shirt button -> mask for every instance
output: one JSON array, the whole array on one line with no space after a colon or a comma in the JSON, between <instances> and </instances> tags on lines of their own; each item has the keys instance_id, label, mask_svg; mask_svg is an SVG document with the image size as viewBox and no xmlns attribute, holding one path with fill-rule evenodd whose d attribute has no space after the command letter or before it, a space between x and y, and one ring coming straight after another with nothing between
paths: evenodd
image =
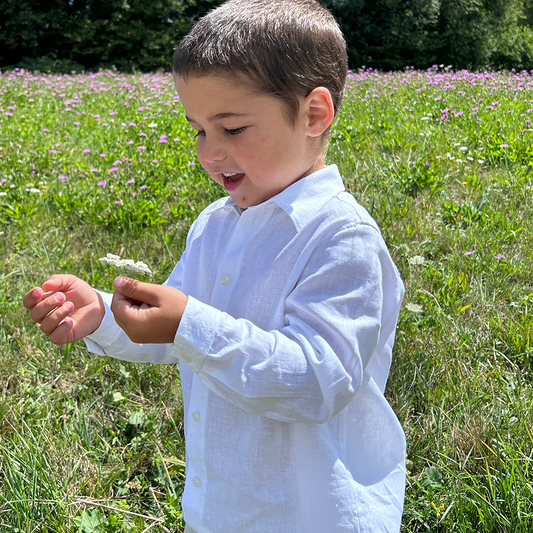
<instances>
[{"instance_id":1,"label":"shirt button","mask_svg":"<svg viewBox=\"0 0 533 533\"><path fill-rule=\"evenodd\" d=\"M194 478L193 476L192 482L194 486L194 487L198 488L200 487L202 483L200 478L196 476Z\"/></svg>"},{"instance_id":2,"label":"shirt button","mask_svg":"<svg viewBox=\"0 0 533 533\"><path fill-rule=\"evenodd\" d=\"M231 281L230 277L226 275L224 275L223 277L222 275L220 282L225 286L229 285Z\"/></svg>"},{"instance_id":3,"label":"shirt button","mask_svg":"<svg viewBox=\"0 0 533 533\"><path fill-rule=\"evenodd\" d=\"M194 422L199 422L200 420L200 413L198 411L194 411L192 414L192 418Z\"/></svg>"}]
</instances>

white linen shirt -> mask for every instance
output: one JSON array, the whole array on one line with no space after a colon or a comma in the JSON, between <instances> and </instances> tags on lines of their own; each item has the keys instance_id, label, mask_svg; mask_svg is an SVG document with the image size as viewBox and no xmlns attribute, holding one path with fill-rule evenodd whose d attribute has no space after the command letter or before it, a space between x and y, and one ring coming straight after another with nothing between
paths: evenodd
<instances>
[{"instance_id":1,"label":"white linen shirt","mask_svg":"<svg viewBox=\"0 0 533 533\"><path fill-rule=\"evenodd\" d=\"M166 283L190 296L173 344L134 344L119 327L109 309L111 295L103 294L107 312L99 329L85 340L90 351L134 362L173 363L179 361L184 403L186 447L186 482L182 502L185 521L199 533L308 533L397 532L400 528L405 486L405 441L402 428L383 394L388 374L397 320L404 288L375 222L344 188L337 166L331 165L303 178L263 204L241 210L227 197L207 207L190 228L185 251Z\"/></svg>"}]
</instances>

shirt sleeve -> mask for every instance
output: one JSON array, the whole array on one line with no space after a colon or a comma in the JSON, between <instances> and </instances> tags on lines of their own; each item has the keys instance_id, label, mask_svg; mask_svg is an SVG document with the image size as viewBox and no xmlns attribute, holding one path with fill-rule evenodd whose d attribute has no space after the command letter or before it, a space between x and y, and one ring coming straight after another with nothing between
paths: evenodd
<instances>
[{"instance_id":1,"label":"shirt sleeve","mask_svg":"<svg viewBox=\"0 0 533 533\"><path fill-rule=\"evenodd\" d=\"M339 412L353 397L362 381L365 368L374 357L390 359L392 343L380 338L382 323L397 319L403 287L379 232L371 225L357 224L336 230L315 249L305 267L296 286L285 301L285 326L277 330L265 331L245 319L239 319L190 297L176 335L172 353L186 362L208 388L229 401L253 413L283 421L311 423L323 423Z\"/></svg>"}]
</instances>

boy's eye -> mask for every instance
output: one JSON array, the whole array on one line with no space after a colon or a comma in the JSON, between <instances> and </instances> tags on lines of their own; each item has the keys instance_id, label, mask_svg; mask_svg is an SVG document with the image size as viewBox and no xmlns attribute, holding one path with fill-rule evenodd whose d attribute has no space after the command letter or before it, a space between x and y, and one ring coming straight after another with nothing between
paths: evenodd
<instances>
[{"instance_id":1,"label":"boy's eye","mask_svg":"<svg viewBox=\"0 0 533 533\"><path fill-rule=\"evenodd\" d=\"M200 130L195 134L195 138L198 138L200 136L205 136L205 130Z\"/></svg>"},{"instance_id":2,"label":"boy's eye","mask_svg":"<svg viewBox=\"0 0 533 533\"><path fill-rule=\"evenodd\" d=\"M236 135L240 133L246 129L246 127L239 127L241 128L227 129L225 130L225 134L230 135Z\"/></svg>"}]
</instances>

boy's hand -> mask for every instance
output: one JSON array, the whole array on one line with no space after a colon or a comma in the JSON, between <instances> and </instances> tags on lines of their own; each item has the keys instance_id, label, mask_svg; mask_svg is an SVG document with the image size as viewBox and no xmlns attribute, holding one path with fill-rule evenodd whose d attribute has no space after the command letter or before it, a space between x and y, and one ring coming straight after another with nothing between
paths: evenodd
<instances>
[{"instance_id":1,"label":"boy's hand","mask_svg":"<svg viewBox=\"0 0 533 533\"><path fill-rule=\"evenodd\" d=\"M43 289L36 287L27 293L23 300L23 305L31 311L30 315L33 320L41 325L41 330L48 335L54 344L60 345L72 342L94 332L100 325L105 313L104 302L88 283L72 275L52 275L43 285Z\"/></svg>"},{"instance_id":2,"label":"boy's hand","mask_svg":"<svg viewBox=\"0 0 533 533\"><path fill-rule=\"evenodd\" d=\"M178 290L171 287L148 283L144 283L130 278L119 277L114 280L115 291L111 307L116 321L134 343L172 343L188 300L187 296Z\"/></svg>"}]
</instances>

